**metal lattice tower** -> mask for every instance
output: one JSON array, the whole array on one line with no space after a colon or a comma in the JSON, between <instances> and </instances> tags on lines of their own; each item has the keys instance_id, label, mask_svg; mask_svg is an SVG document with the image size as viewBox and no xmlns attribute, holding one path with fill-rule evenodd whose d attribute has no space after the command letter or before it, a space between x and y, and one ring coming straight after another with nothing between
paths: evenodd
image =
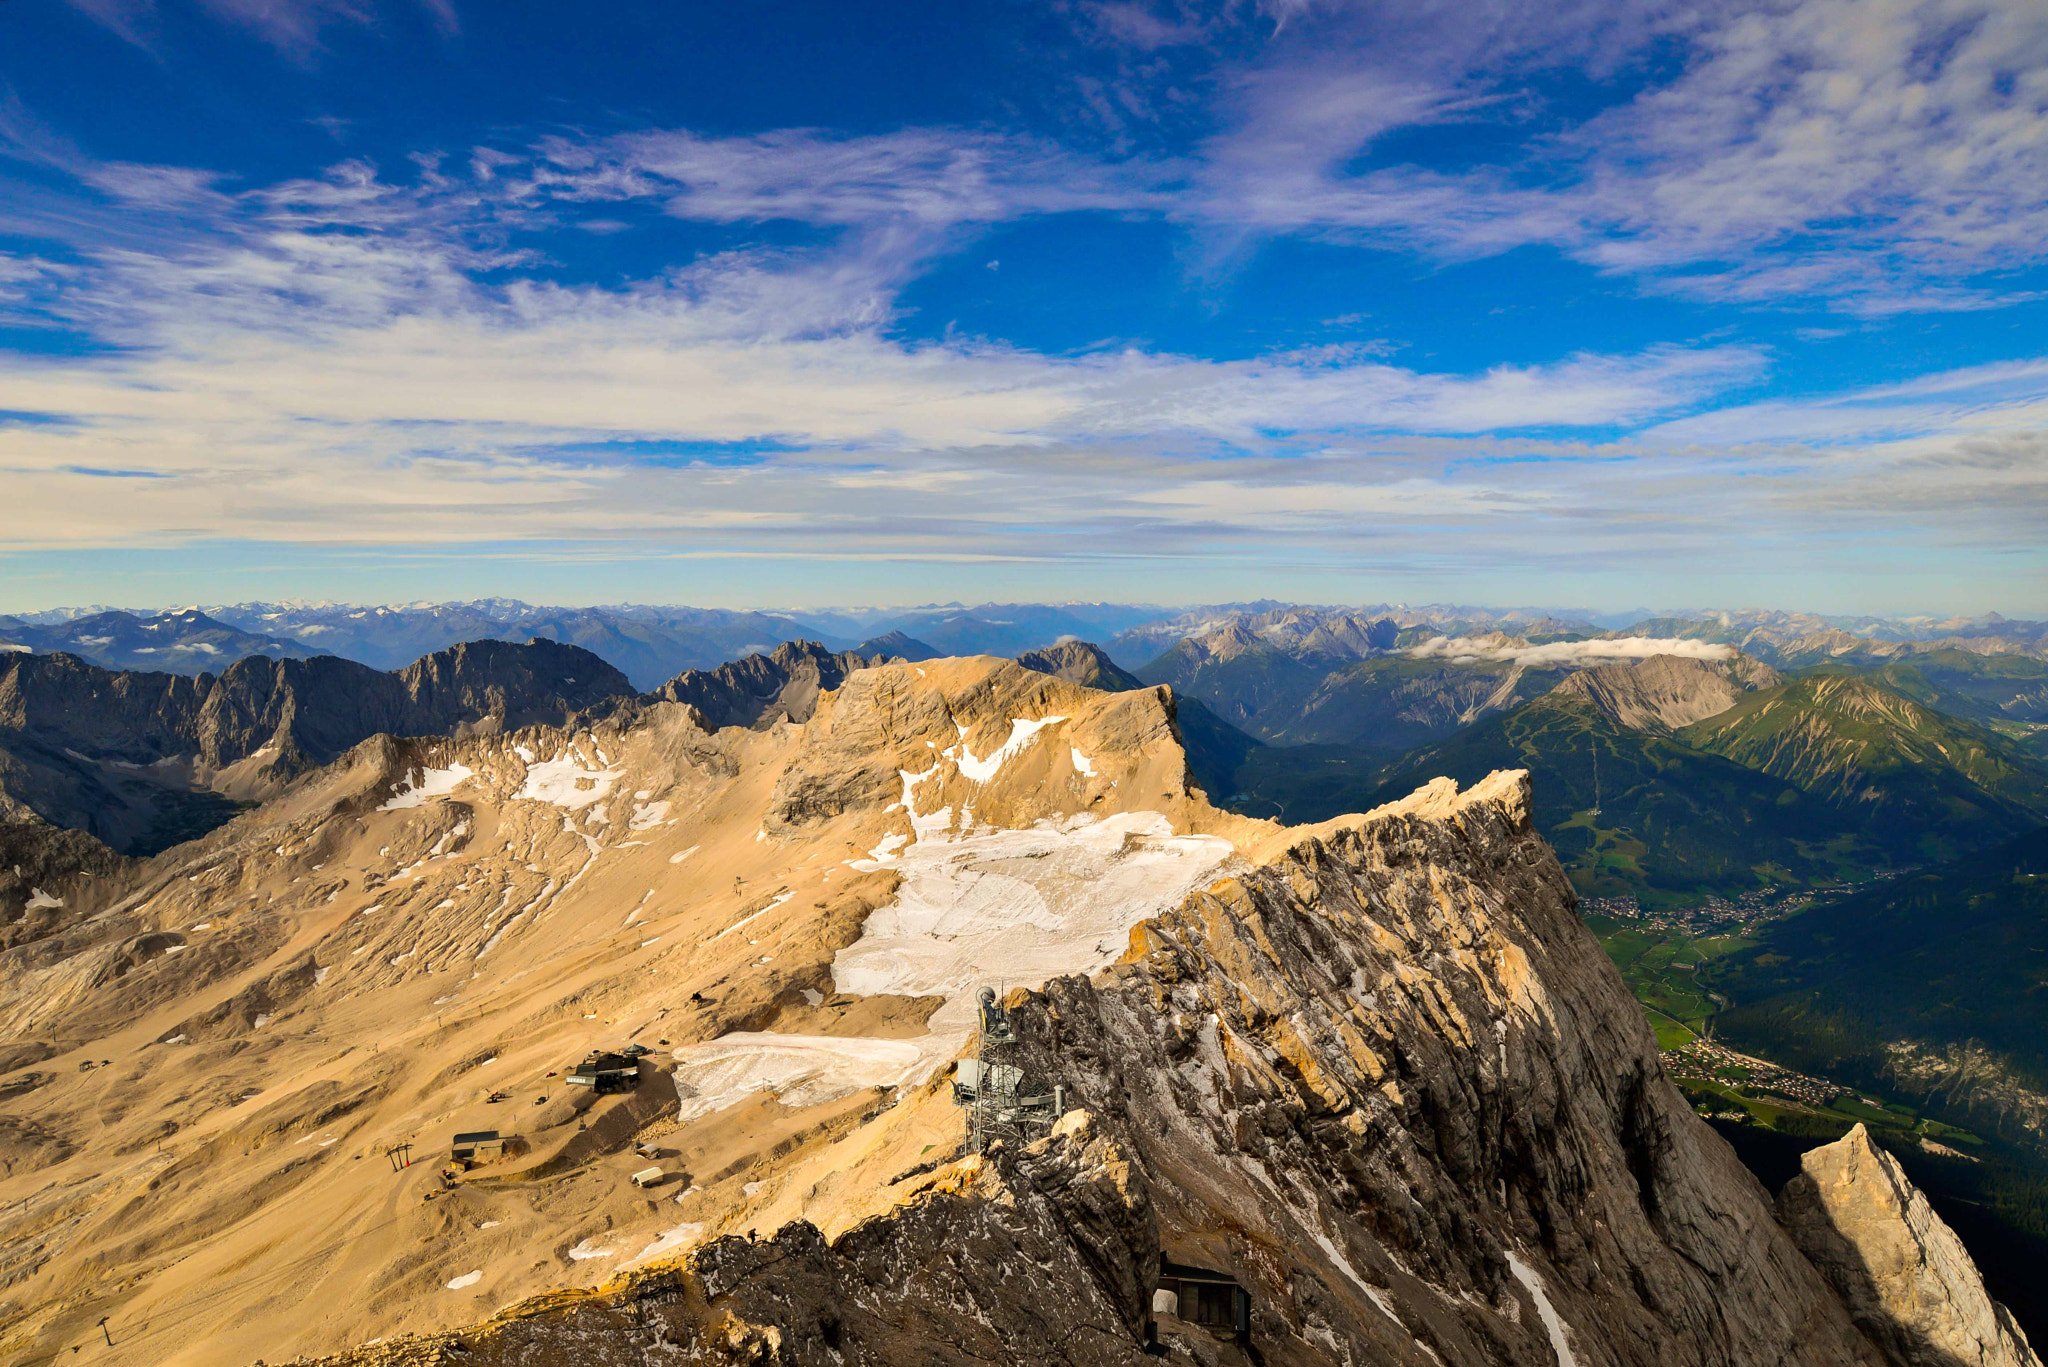
<instances>
[{"instance_id":1,"label":"metal lattice tower","mask_svg":"<svg viewBox=\"0 0 2048 1367\"><path fill-rule=\"evenodd\" d=\"M968 1145L971 1152L984 1152L1000 1138L1022 1143L1051 1126L1064 1110L1064 1088L1055 1084L1048 1094L1043 1086L1030 1086L1014 1023L992 987L983 987L978 993L980 1031L975 1059L962 1061L955 1085L955 1101L968 1109Z\"/></svg>"}]
</instances>

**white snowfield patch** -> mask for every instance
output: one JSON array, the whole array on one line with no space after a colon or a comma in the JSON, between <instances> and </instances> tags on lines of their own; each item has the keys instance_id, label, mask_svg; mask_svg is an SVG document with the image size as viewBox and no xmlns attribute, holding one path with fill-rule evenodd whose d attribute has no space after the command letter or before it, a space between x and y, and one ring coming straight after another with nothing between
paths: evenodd
<instances>
[{"instance_id":1,"label":"white snowfield patch","mask_svg":"<svg viewBox=\"0 0 2048 1367\"><path fill-rule=\"evenodd\" d=\"M866 1087L900 1085L920 1069L924 1055L918 1041L889 1040L736 1032L704 1044L676 1050L676 1084L681 1106L676 1118L683 1123L725 1108L761 1091L773 1091L786 1106L799 1107L833 1101Z\"/></svg>"},{"instance_id":2,"label":"white snowfield patch","mask_svg":"<svg viewBox=\"0 0 2048 1367\"><path fill-rule=\"evenodd\" d=\"M447 1283L447 1289L454 1290L460 1290L475 1284L481 1280L482 1274L481 1270L476 1270L458 1276Z\"/></svg>"},{"instance_id":3,"label":"white snowfield patch","mask_svg":"<svg viewBox=\"0 0 2048 1367\"><path fill-rule=\"evenodd\" d=\"M848 865L861 872L873 872L897 862L899 850L910 841L910 836L900 833L892 833L884 836L877 846L868 852L868 858L850 861Z\"/></svg>"},{"instance_id":4,"label":"white snowfield patch","mask_svg":"<svg viewBox=\"0 0 2048 1367\"><path fill-rule=\"evenodd\" d=\"M64 905L62 900L47 893L39 887L32 887L32 895L26 904L26 910L31 911L46 908L60 908Z\"/></svg>"},{"instance_id":5,"label":"white snowfield patch","mask_svg":"<svg viewBox=\"0 0 2048 1367\"><path fill-rule=\"evenodd\" d=\"M691 1247L701 1241L705 1226L700 1223L686 1223L660 1233L658 1237L639 1253L621 1265L622 1268L632 1267L666 1254Z\"/></svg>"},{"instance_id":6,"label":"white snowfield patch","mask_svg":"<svg viewBox=\"0 0 2048 1367\"><path fill-rule=\"evenodd\" d=\"M556 759L530 764L520 789L513 795L514 799L544 801L573 810L585 807L604 799L624 771L616 769L593 769L584 767L573 753ZM581 786L587 780L590 786Z\"/></svg>"},{"instance_id":7,"label":"white snowfield patch","mask_svg":"<svg viewBox=\"0 0 2048 1367\"><path fill-rule=\"evenodd\" d=\"M1535 1271L1510 1251L1507 1257L1512 1273L1531 1294L1556 1356L1559 1367L1578 1367L1568 1341L1567 1328L1548 1298L1542 1283Z\"/></svg>"},{"instance_id":8,"label":"white snowfield patch","mask_svg":"<svg viewBox=\"0 0 2048 1367\"><path fill-rule=\"evenodd\" d=\"M686 849L671 855L668 862L672 864L680 864L694 854L700 847L694 845Z\"/></svg>"},{"instance_id":9,"label":"white snowfield patch","mask_svg":"<svg viewBox=\"0 0 2048 1367\"><path fill-rule=\"evenodd\" d=\"M1528 667L1582 667L1668 655L1700 660L1726 660L1739 653L1733 645L1678 638L1615 638L1514 647L1468 638L1435 637L1405 651L1412 658L1442 658L1458 664L1485 661L1509 662Z\"/></svg>"},{"instance_id":10,"label":"white snowfield patch","mask_svg":"<svg viewBox=\"0 0 2048 1367\"><path fill-rule=\"evenodd\" d=\"M674 1051L681 1122L733 1105L753 1092L772 1091L788 1106L816 1105L864 1087L918 1085L959 1052L975 1027L974 991L984 984L1035 987L1058 975L1095 972L1122 954L1134 925L1169 910L1213 876L1234 850L1219 837L1175 835L1169 818L1157 812L1127 813L1100 820L1085 814L1026 828L952 835L950 807L919 815L916 791L939 771L937 765L921 773L902 771L903 799L916 835L896 860L901 877L895 902L870 914L859 940L836 954L832 973L837 992L943 996L926 1035L913 1040L870 1040L741 1033ZM1012 745L1060 717L1013 727ZM755 919L751 915L718 933L717 940Z\"/></svg>"},{"instance_id":11,"label":"white snowfield patch","mask_svg":"<svg viewBox=\"0 0 2048 1367\"><path fill-rule=\"evenodd\" d=\"M977 759L968 748L963 737L960 743L945 752L946 757L954 759L961 774L975 783L985 783L993 779L1007 761L1027 747L1040 731L1067 718L1064 714L1048 716L1039 720L1013 719L1011 733L1007 740L986 758Z\"/></svg>"},{"instance_id":12,"label":"white snowfield patch","mask_svg":"<svg viewBox=\"0 0 2048 1367\"><path fill-rule=\"evenodd\" d=\"M571 1260L580 1261L612 1257L619 1251L615 1248L598 1246L606 1240L586 1238L567 1251L567 1255Z\"/></svg>"},{"instance_id":13,"label":"white snowfield patch","mask_svg":"<svg viewBox=\"0 0 2048 1367\"><path fill-rule=\"evenodd\" d=\"M409 776L403 785L393 784L394 795L376 810L385 811L405 809L421 806L428 800L449 795L454 789L474 775L473 769L458 762L445 769L424 767L417 784Z\"/></svg>"},{"instance_id":14,"label":"white snowfield patch","mask_svg":"<svg viewBox=\"0 0 2048 1367\"><path fill-rule=\"evenodd\" d=\"M1070 747L1071 762L1077 774L1086 777L1091 777L1096 774L1089 757L1076 747Z\"/></svg>"},{"instance_id":15,"label":"white snowfield patch","mask_svg":"<svg viewBox=\"0 0 2048 1367\"><path fill-rule=\"evenodd\" d=\"M1176 905L1233 854L1229 843L1216 837L1176 836L1167 817L1150 812L1038 822L1032 829L984 831L950 840L922 835L901 857L897 900L869 916L860 939L834 956L835 990L860 994L944 995L949 1001L931 1017L932 1034L920 1043L934 1064L951 1057L970 1032L974 1020L973 989L995 980L1032 988L1057 975L1094 972L1124 952L1131 927Z\"/></svg>"},{"instance_id":16,"label":"white snowfield patch","mask_svg":"<svg viewBox=\"0 0 2048 1367\"><path fill-rule=\"evenodd\" d=\"M661 824L666 820L671 805L667 800L649 803L636 802L634 811L629 823L630 830L637 832L646 830Z\"/></svg>"}]
</instances>

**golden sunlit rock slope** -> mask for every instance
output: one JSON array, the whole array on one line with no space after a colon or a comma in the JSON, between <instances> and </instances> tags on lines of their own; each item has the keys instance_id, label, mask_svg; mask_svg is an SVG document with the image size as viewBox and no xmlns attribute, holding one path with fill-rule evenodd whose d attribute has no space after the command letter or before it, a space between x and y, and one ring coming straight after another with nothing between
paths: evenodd
<instances>
[{"instance_id":1,"label":"golden sunlit rock slope","mask_svg":"<svg viewBox=\"0 0 2048 1367\"><path fill-rule=\"evenodd\" d=\"M119 1331L111 1361L216 1364L318 1351L489 1313L530 1293L597 1281L680 1228L709 1233L779 1220L806 1207L750 1188L889 1101L882 1083L917 1078L951 1059L966 1033L958 1020L927 1029L943 1000L927 987L961 977L943 954L895 971L892 959L866 965L865 978L902 978L907 991L839 991L832 964L890 902L915 854L903 771L928 775L913 793L918 810L948 809L951 829L1076 822L1097 838L1076 860L1065 860L1055 902L1122 868L1127 903L1099 912L1080 957L1063 940L1042 967L1073 972L1121 954L1134 921L1166 909L1231 853L1216 839L1186 839L1194 831L1255 838L1259 827L1211 809L1186 791L1183 764L1159 696L1085 690L993 658L893 665L856 674L807 725L704 731L688 707L659 702L618 723L567 735L544 727L476 740L376 740L208 837L119 875L65 888L67 930L11 953L0 987L7 1110L0 1116L7 1361L37 1359L92 1334L102 1315ZM656 1051L652 1063L745 1098L676 1127L676 1088L646 1085L641 1099L605 1098L580 1115L558 1075L591 1049L636 1042ZM527 1151L428 1201L453 1132L496 1128L524 1139ZM729 1035L773 1033L806 1042L778 1069L733 1076L690 1048ZM647 1164L618 1140L651 1123L686 1177L643 1197L622 1179ZM985 900L1021 861L1050 865L1046 850L955 850ZM932 1133L956 1142L957 1117L934 1112ZM1016 719L1059 718L1015 743ZM393 1145L411 1143L415 1166L394 1171ZM593 1118L635 1103L631 1122ZM547 1180L516 1180L555 1157ZM912 871L944 894L948 875ZM947 818L923 816L927 844Z\"/></svg>"},{"instance_id":2,"label":"golden sunlit rock slope","mask_svg":"<svg viewBox=\"0 0 2048 1367\"><path fill-rule=\"evenodd\" d=\"M1766 1195L1666 1083L1642 1016L1582 925L1557 862L1529 826L1527 778L1501 773L1463 794L1443 780L1380 812L1295 831L1217 811L1190 787L1166 689L1104 694L988 657L856 669L801 723L708 731L687 705L651 700L587 731L538 728L467 740L371 741L208 838L56 891L59 932L8 952L1 994L0 1358L11 1363L233 1364L310 1357L355 1363L1138 1363L1160 1252L1230 1272L1251 1291L1256 1356L1165 1316L1162 1343L1176 1362L1736 1366L1881 1361L1771 1215ZM971 1156L948 1084L981 984L1008 988L1033 1066L1065 1083L1074 1109L1035 1143ZM562 1079L589 1050L647 1047L638 1089L600 1099ZM451 1136L480 1129L511 1136L506 1157L444 1182Z\"/></svg>"}]
</instances>

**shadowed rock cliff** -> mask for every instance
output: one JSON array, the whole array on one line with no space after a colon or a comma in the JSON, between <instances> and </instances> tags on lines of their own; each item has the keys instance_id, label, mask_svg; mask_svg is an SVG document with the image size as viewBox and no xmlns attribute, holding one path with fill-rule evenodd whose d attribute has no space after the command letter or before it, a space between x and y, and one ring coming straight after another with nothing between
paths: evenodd
<instances>
[{"instance_id":1,"label":"shadowed rock cliff","mask_svg":"<svg viewBox=\"0 0 2048 1367\"><path fill-rule=\"evenodd\" d=\"M287 781L340 755L370 735L460 735L564 721L634 692L624 676L588 651L539 638L525 645L483 640L450 647L392 674L334 656L300 659L245 658L215 676L111 671L69 655L0 655L0 816L83 831L124 852L153 852L218 826L242 803L272 795Z\"/></svg>"},{"instance_id":2,"label":"shadowed rock cliff","mask_svg":"<svg viewBox=\"0 0 2048 1367\"><path fill-rule=\"evenodd\" d=\"M815 641L785 641L768 655L753 654L710 670L688 670L670 681L651 696L695 707L713 731L733 726L752 728L766 727L781 721L805 721L814 713L820 694L838 688L848 674L869 664L871 660L855 652L835 653Z\"/></svg>"}]
</instances>

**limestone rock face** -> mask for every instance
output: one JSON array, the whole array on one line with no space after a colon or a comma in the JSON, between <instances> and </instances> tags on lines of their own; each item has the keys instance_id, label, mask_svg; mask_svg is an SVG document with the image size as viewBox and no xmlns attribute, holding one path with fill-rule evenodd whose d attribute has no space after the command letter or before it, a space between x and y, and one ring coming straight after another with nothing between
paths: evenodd
<instances>
[{"instance_id":1,"label":"limestone rock face","mask_svg":"<svg viewBox=\"0 0 2048 1367\"><path fill-rule=\"evenodd\" d=\"M1746 691L1777 686L1783 680L1773 669L1745 656L1714 662L1660 654L1634 663L1608 665L1573 673L1555 691L1586 700L1621 725L1633 730L1667 733L1729 710Z\"/></svg>"},{"instance_id":2,"label":"limestone rock face","mask_svg":"<svg viewBox=\"0 0 2048 1367\"><path fill-rule=\"evenodd\" d=\"M71 655L0 654L0 819L31 820L83 831L122 852L150 853L222 824L240 803L271 797L292 779L336 758L371 735L462 735L565 722L580 714L603 710L634 692L624 676L587 650L539 638L523 645L494 641L467 642L422 658L400 672L386 672L332 655L301 659L243 658L214 676L105 670Z\"/></svg>"},{"instance_id":3,"label":"limestone rock face","mask_svg":"<svg viewBox=\"0 0 2048 1367\"><path fill-rule=\"evenodd\" d=\"M2040 1360L2004 1307L1988 1297L1970 1254L1892 1157L1874 1145L1861 1124L1842 1139L1804 1154L1801 1174L1789 1182L1779 1198L1780 1215L1800 1247L1834 1286L1859 1326L1901 1367L2038 1367Z\"/></svg>"},{"instance_id":4,"label":"limestone rock face","mask_svg":"<svg viewBox=\"0 0 2048 1367\"><path fill-rule=\"evenodd\" d=\"M1145 1167L1164 1242L1178 1258L1232 1271L1254 1296L1254 1339L1270 1362L1819 1363L1873 1362L1875 1354L1770 1215L1764 1191L1664 1080L1644 1018L1575 914L1562 871L1529 825L1527 776L1500 773L1463 794L1443 780L1401 803L1292 837L1287 852L1191 897L1175 912L1138 928L1126 960L1092 979L1056 979L1042 1013L1023 1013L1041 1069L1061 1074Z\"/></svg>"},{"instance_id":5,"label":"limestone rock face","mask_svg":"<svg viewBox=\"0 0 2048 1367\"><path fill-rule=\"evenodd\" d=\"M763 728L784 721L803 722L812 717L821 694L839 688L849 674L866 666L870 659L856 652L835 653L814 641L784 641L770 655L755 654L710 670L689 670L669 681L652 696L696 707L712 730L733 727Z\"/></svg>"},{"instance_id":6,"label":"limestone rock face","mask_svg":"<svg viewBox=\"0 0 2048 1367\"><path fill-rule=\"evenodd\" d=\"M1126 691L1144 688L1145 684L1135 675L1117 665L1100 647L1086 641L1063 641L1055 645L1019 655L1016 662L1025 668L1063 678L1078 685L1108 691Z\"/></svg>"}]
</instances>

